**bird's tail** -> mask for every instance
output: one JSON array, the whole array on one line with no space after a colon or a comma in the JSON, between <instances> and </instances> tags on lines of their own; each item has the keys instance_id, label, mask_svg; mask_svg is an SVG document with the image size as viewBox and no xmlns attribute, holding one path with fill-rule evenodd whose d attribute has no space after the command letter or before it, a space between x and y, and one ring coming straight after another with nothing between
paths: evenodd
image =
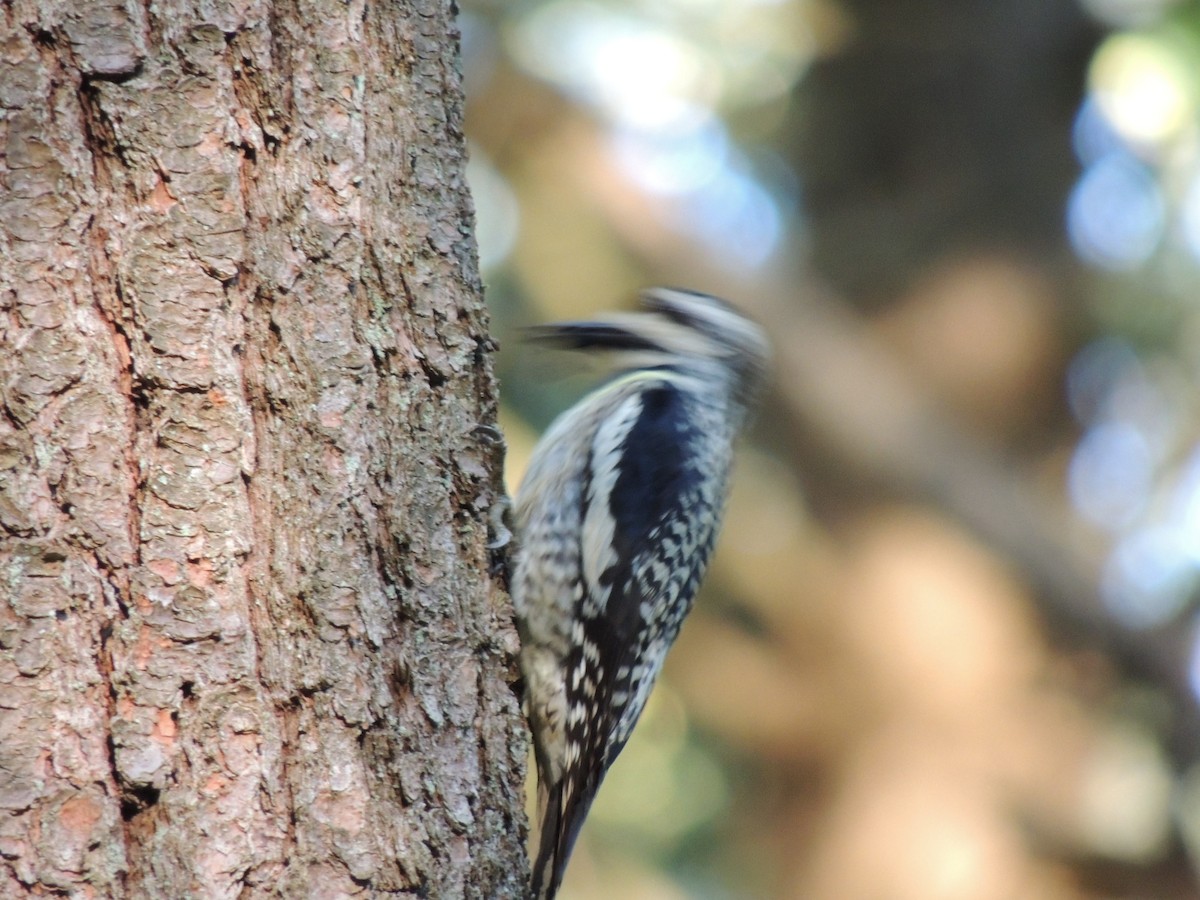
<instances>
[{"instance_id":1,"label":"bird's tail","mask_svg":"<svg viewBox=\"0 0 1200 900\"><path fill-rule=\"evenodd\" d=\"M588 778L581 784L571 784L564 778L549 788L542 812L538 851L532 873L532 900L554 900L558 890L575 843L599 785L598 781Z\"/></svg>"}]
</instances>

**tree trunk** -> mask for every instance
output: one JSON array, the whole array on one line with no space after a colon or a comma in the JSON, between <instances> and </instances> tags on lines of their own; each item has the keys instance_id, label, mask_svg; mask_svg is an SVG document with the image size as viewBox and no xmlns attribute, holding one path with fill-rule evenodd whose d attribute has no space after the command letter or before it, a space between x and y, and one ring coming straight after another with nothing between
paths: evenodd
<instances>
[{"instance_id":1,"label":"tree trunk","mask_svg":"<svg viewBox=\"0 0 1200 900\"><path fill-rule=\"evenodd\" d=\"M793 112L797 169L803 176L813 267L857 308L870 311L889 305L932 267L950 258L997 251L1050 266L1068 280L1073 265L1062 222L1066 197L1079 171L1071 149L1070 128L1084 91L1083 74L1101 33L1076 0L841 0L839 6L853 25L849 37L832 55L818 61L800 84Z\"/></svg>"},{"instance_id":2,"label":"tree trunk","mask_svg":"<svg viewBox=\"0 0 1200 900\"><path fill-rule=\"evenodd\" d=\"M4 5L0 190L0 807L0 896L166 897L520 897L525 874L523 796L525 741L512 688L516 644L506 596L490 573L489 514L502 495L499 454L480 427L494 422L496 392L463 175L462 98L451 4L247 0L242 3L20 1Z\"/></svg>"}]
</instances>

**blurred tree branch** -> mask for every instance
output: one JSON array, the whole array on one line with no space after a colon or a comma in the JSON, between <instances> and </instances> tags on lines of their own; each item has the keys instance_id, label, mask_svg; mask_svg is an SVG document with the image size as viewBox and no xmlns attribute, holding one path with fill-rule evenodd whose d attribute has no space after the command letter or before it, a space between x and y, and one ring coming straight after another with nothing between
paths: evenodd
<instances>
[{"instance_id":1,"label":"blurred tree branch","mask_svg":"<svg viewBox=\"0 0 1200 900\"><path fill-rule=\"evenodd\" d=\"M1023 573L1058 637L1081 642L1110 656L1125 674L1156 683L1170 694L1176 715L1169 738L1173 755L1182 766L1194 761L1200 741L1200 714L1188 681L1192 631L1175 626L1135 631L1105 613L1098 595L1102 555L1071 536L1080 529L1061 500L1039 491L1031 474L1017 461L1009 460L954 421L866 331L863 321L852 311L829 296L808 295L802 303L773 302L756 308L763 320L771 323L776 346L788 348L777 361L778 402L790 426L799 471L806 473L806 488L816 508L828 512L852 496L881 491L923 500L948 513L984 541L1000 550Z\"/></svg>"}]
</instances>

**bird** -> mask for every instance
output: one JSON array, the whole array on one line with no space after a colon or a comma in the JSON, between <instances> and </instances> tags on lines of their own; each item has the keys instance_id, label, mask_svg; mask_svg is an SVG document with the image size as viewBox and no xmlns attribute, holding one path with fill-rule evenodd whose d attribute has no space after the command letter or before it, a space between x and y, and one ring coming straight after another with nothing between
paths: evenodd
<instances>
[{"instance_id":1,"label":"bird","mask_svg":"<svg viewBox=\"0 0 1200 900\"><path fill-rule=\"evenodd\" d=\"M613 376L559 416L536 444L512 506L517 542L511 589L521 650L519 658L538 774L540 834L531 874L531 895L538 900L554 900L581 827L606 773L627 742L700 585L721 525L736 441L756 405L767 376L770 352L763 330L724 300L695 291L660 287L641 292L642 313L610 313L589 321L561 322L532 328L529 337L538 343L608 357Z\"/></svg>"}]
</instances>

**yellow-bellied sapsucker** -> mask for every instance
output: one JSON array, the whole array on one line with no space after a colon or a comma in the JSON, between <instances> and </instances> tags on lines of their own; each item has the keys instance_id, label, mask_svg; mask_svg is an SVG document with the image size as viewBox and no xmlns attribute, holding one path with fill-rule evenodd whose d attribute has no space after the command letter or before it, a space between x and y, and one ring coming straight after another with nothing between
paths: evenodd
<instances>
[{"instance_id":1,"label":"yellow-bellied sapsucker","mask_svg":"<svg viewBox=\"0 0 1200 900\"><path fill-rule=\"evenodd\" d=\"M601 320L553 324L533 330L535 339L570 349L609 353L619 374L556 419L536 447L514 504L519 543L512 592L522 644L521 661L538 770L541 835L532 878L534 897L545 900L555 896L576 838L603 777L627 741L700 584L721 523L734 444L764 379L769 352L762 331L723 301L697 293L658 287L642 293L646 314L613 314Z\"/></svg>"}]
</instances>

